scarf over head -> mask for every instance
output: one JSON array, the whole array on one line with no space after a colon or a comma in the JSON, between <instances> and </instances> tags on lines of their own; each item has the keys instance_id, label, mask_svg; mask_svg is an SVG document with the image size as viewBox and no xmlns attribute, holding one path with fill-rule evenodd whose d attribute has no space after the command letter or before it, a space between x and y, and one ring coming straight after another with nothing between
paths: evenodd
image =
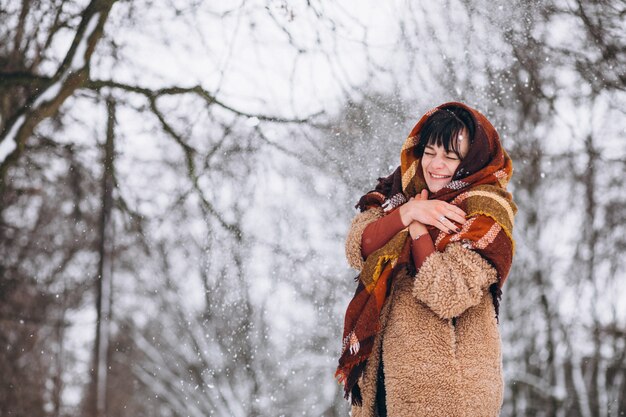
<instances>
[{"instance_id":1,"label":"scarf over head","mask_svg":"<svg viewBox=\"0 0 626 417\"><path fill-rule=\"evenodd\" d=\"M459 233L447 234L432 226L426 226L438 252L443 252L448 244L459 241L465 248L476 251L494 267L498 275L498 282L490 287L497 315L501 289L510 270L514 249L512 230L517 208L506 188L512 174L512 161L501 145L498 133L489 121L479 111L457 102L449 102L441 105L427 112L412 129L401 150L401 165L388 177L379 179L375 189L362 196L356 206L361 212L374 207L382 207L387 214L427 188L419 158L415 156L420 130L435 111L452 106L461 107L469 112L474 122L474 134L467 154L462 160L449 183L438 191L429 195L429 199L439 199L458 206L466 213L466 220ZM388 295L394 277L404 268L413 277L416 272L411 256L411 239L407 226L383 246L368 256L358 277L358 284L355 294L346 311L343 335L342 352L335 375L344 386L346 400L352 395L352 404L361 404L360 390L357 381L372 350L375 337L380 329L380 313Z\"/></svg>"}]
</instances>

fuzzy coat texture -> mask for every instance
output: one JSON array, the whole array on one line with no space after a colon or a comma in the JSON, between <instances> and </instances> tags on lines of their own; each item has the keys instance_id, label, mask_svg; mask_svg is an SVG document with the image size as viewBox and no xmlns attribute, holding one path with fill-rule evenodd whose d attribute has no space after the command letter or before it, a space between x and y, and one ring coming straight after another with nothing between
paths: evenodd
<instances>
[{"instance_id":1,"label":"fuzzy coat texture","mask_svg":"<svg viewBox=\"0 0 626 417\"><path fill-rule=\"evenodd\" d=\"M341 354L335 375L344 386L345 397L352 399L352 416L378 416L384 400L387 416L404 416L489 417L498 415L502 404L504 387L500 338L497 321L497 312L502 286L509 273L515 246L512 230L517 208L506 188L513 172L511 159L501 145L498 133L484 115L462 103L452 102L443 104L427 112L414 127L402 146L399 167L388 177L379 179L376 188L361 197L355 207L361 211L353 220L346 241L346 254L349 264L359 271L357 290L346 311ZM361 242L365 227L427 188L421 165L419 135L428 118L437 112L452 111L460 107L470 113L469 125L471 141L468 153L458 166L450 182L428 197L456 205L466 212L466 221L459 232L447 234L431 226L428 231L436 251L429 254L420 266L413 263L410 256L412 242L406 228L365 259L361 258Z\"/></svg>"},{"instance_id":2,"label":"fuzzy coat texture","mask_svg":"<svg viewBox=\"0 0 626 417\"><path fill-rule=\"evenodd\" d=\"M363 398L363 406L353 406L351 416L356 417L376 417L376 379L381 353L384 365L387 415L395 417L489 417L498 416L502 404L504 384L502 370L501 344L495 311L489 286L497 280L496 270L476 252L465 248L459 243L452 243L442 252L436 252L427 258L415 277L401 272L393 282L390 296L381 313L381 330L375 339L373 351L359 382ZM372 208L356 215L352 222L346 241L346 254L349 264L359 271L365 262L361 256L361 237L366 226L384 215L381 208Z\"/></svg>"},{"instance_id":3,"label":"fuzzy coat texture","mask_svg":"<svg viewBox=\"0 0 626 417\"><path fill-rule=\"evenodd\" d=\"M499 279L489 287L497 316L503 285L510 270L515 244L513 237L513 224L517 208L510 193L505 189L513 172L512 160L501 145L498 132L480 111L458 102L443 103L424 114L413 128L403 144L400 154L400 166L387 177L379 178L376 187L361 197L355 206L362 212L377 206L381 207L385 213L390 212L428 188L421 164L421 160L424 144L420 142L422 130L433 115L452 116L459 120L463 118L469 133L470 145L467 153L457 167L450 181L438 190L429 194L428 199L445 201L462 209L466 214L466 221L457 233L445 233L430 225L426 225L429 236L422 239L422 245L431 238L435 251L444 252L449 244L460 242L464 248L473 250L495 268ZM411 258L413 247L408 228L404 228L374 252L369 254L357 279L357 288L346 309L341 351L335 376L344 386L344 397L354 405L359 405L362 400L358 381L372 352L375 338L380 330L380 315L397 274L406 268L409 275L415 275L415 265Z\"/></svg>"}]
</instances>

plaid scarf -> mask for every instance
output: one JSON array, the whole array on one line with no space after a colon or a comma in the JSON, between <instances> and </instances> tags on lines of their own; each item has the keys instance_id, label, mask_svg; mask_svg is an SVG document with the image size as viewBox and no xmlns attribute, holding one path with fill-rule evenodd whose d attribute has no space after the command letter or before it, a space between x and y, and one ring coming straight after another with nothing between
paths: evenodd
<instances>
[{"instance_id":1,"label":"plaid scarf","mask_svg":"<svg viewBox=\"0 0 626 417\"><path fill-rule=\"evenodd\" d=\"M439 199L456 205L466 212L466 221L461 227L461 233L447 234L432 226L426 226L435 244L435 250L442 252L449 243L459 242L466 248L476 251L494 266L498 274L498 282L490 287L497 315L502 286L510 270L514 248L512 233L514 217L518 209L506 189L512 173L512 161L502 147L496 130L481 113L461 103L452 102L441 105L426 113L411 131L401 150L401 165L388 177L379 179L375 189L362 196L355 207L363 211L373 207L382 207L387 214L427 188L419 159L415 157L414 150L418 143L420 130L428 117L437 110L452 105L463 107L472 114L475 126L475 133L467 155L461 162L450 183L437 192L430 195L428 199ZM357 382L365 367L381 325L379 319L382 308L389 294L392 280L402 268L413 277L416 272L411 257L411 240L407 226L382 247L368 256L361 272L356 278L358 285L354 296L348 306L345 316L341 357L335 375L339 382L344 384L345 398L352 397L352 404L361 405L360 389Z\"/></svg>"}]
</instances>

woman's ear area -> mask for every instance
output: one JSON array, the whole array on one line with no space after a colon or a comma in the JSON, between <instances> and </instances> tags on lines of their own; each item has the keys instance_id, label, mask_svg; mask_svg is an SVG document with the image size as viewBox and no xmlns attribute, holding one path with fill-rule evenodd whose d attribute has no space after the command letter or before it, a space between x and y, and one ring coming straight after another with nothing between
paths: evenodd
<instances>
[{"instance_id":1,"label":"woman's ear area","mask_svg":"<svg viewBox=\"0 0 626 417\"><path fill-rule=\"evenodd\" d=\"M458 138L458 145L459 151L461 158L462 159L466 157L469 151L470 143L470 135L469 130L465 126L462 131L459 133Z\"/></svg>"}]
</instances>

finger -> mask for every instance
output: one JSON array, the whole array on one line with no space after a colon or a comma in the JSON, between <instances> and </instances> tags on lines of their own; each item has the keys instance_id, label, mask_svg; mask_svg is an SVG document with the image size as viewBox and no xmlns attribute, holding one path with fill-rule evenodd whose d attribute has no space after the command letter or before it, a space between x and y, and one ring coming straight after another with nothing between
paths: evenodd
<instances>
[{"instance_id":1,"label":"finger","mask_svg":"<svg viewBox=\"0 0 626 417\"><path fill-rule=\"evenodd\" d=\"M461 216L465 217L468 214L466 213L465 213L461 207L456 206L453 204L445 203L447 204L446 209L454 212Z\"/></svg>"},{"instance_id":2,"label":"finger","mask_svg":"<svg viewBox=\"0 0 626 417\"><path fill-rule=\"evenodd\" d=\"M461 229L452 223L449 219L445 218L440 222L450 230L450 233L458 233L462 230Z\"/></svg>"},{"instance_id":3,"label":"finger","mask_svg":"<svg viewBox=\"0 0 626 417\"><path fill-rule=\"evenodd\" d=\"M451 211L444 213L445 216L452 221L462 224L463 224L467 221L464 216L458 214L458 213Z\"/></svg>"},{"instance_id":4,"label":"finger","mask_svg":"<svg viewBox=\"0 0 626 417\"><path fill-rule=\"evenodd\" d=\"M457 232L458 228L449 220L444 216L439 216L436 221L434 225L438 228L444 232L449 234Z\"/></svg>"},{"instance_id":5,"label":"finger","mask_svg":"<svg viewBox=\"0 0 626 417\"><path fill-rule=\"evenodd\" d=\"M451 231L448 227L438 220L435 220L432 225L434 226L443 232L447 234L451 234Z\"/></svg>"},{"instance_id":6,"label":"finger","mask_svg":"<svg viewBox=\"0 0 626 417\"><path fill-rule=\"evenodd\" d=\"M453 212L456 213L464 218L465 218L466 214L462 209L455 205L449 203L445 203L445 209Z\"/></svg>"},{"instance_id":7,"label":"finger","mask_svg":"<svg viewBox=\"0 0 626 417\"><path fill-rule=\"evenodd\" d=\"M421 195L422 199L427 200L428 198L428 191L427 189L423 189L421 192Z\"/></svg>"},{"instance_id":8,"label":"finger","mask_svg":"<svg viewBox=\"0 0 626 417\"><path fill-rule=\"evenodd\" d=\"M450 229L449 229L445 226L438 222L437 221L437 225L435 227L440 230L446 234L451 234Z\"/></svg>"},{"instance_id":9,"label":"finger","mask_svg":"<svg viewBox=\"0 0 626 417\"><path fill-rule=\"evenodd\" d=\"M437 217L443 215L460 223L463 224L465 223L465 212L461 209L456 206L450 204L446 202L441 201L435 208L435 210Z\"/></svg>"}]
</instances>

